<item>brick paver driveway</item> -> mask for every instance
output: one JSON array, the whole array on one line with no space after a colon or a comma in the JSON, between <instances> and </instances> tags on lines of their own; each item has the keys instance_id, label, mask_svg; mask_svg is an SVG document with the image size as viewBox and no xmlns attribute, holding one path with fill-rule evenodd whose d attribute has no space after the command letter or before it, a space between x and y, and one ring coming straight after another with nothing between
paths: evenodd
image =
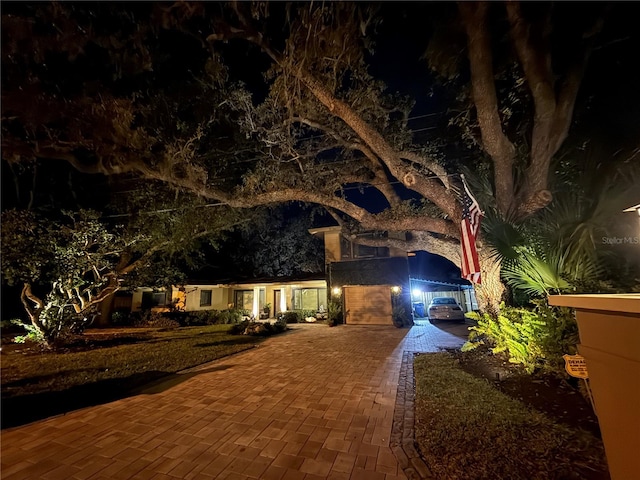
<instances>
[{"instance_id":1,"label":"brick paver driveway","mask_svg":"<svg viewBox=\"0 0 640 480\"><path fill-rule=\"evenodd\" d=\"M427 324L409 329L380 326L344 326L329 328L323 325L295 325L291 332L269 339L255 349L193 369L170 381L153 385L136 395L114 402L85 409L2 432L2 479L213 479L347 479L386 480L406 478L389 446L399 374L403 351L436 351L439 346L456 347L463 343L460 338Z\"/></svg>"}]
</instances>

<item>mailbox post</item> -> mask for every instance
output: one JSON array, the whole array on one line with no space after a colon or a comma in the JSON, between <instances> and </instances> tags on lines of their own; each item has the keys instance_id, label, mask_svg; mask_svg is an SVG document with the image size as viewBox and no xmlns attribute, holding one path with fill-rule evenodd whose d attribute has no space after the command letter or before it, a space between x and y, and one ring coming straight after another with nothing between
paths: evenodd
<instances>
[{"instance_id":1,"label":"mailbox post","mask_svg":"<svg viewBox=\"0 0 640 480\"><path fill-rule=\"evenodd\" d=\"M637 477L640 467L640 456L637 449L640 444L640 294L587 294L583 295L559 295L549 296L549 304L575 308L580 340L578 351L585 359L587 372L595 405L610 473L612 480L623 480Z\"/></svg>"}]
</instances>

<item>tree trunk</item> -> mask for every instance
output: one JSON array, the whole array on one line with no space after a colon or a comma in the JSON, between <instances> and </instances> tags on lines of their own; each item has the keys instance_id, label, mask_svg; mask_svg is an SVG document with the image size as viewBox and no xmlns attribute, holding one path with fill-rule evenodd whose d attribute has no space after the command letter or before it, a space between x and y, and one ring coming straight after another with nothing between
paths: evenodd
<instances>
[{"instance_id":1,"label":"tree trunk","mask_svg":"<svg viewBox=\"0 0 640 480\"><path fill-rule=\"evenodd\" d=\"M110 326L113 311L115 296L115 291L103 299L99 307L100 311L96 324L93 326L99 327L103 327Z\"/></svg>"},{"instance_id":2,"label":"tree trunk","mask_svg":"<svg viewBox=\"0 0 640 480\"><path fill-rule=\"evenodd\" d=\"M478 251L481 269L481 279L482 283L479 285L475 285L476 296L479 308L483 312L497 318L500 303L504 300L507 290L500 277L501 261L496 258L491 256L487 248L483 248Z\"/></svg>"}]
</instances>

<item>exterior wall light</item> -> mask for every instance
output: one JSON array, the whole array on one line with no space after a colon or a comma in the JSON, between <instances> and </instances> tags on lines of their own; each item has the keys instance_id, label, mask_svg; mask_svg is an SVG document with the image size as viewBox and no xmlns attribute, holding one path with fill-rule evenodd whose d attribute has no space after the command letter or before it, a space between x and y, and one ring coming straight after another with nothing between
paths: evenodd
<instances>
[{"instance_id":1,"label":"exterior wall light","mask_svg":"<svg viewBox=\"0 0 640 480\"><path fill-rule=\"evenodd\" d=\"M337 287L333 287L335 288L332 288L332 294L336 296L339 296L341 293L341 288Z\"/></svg>"},{"instance_id":2,"label":"exterior wall light","mask_svg":"<svg viewBox=\"0 0 640 480\"><path fill-rule=\"evenodd\" d=\"M397 294L399 294L401 290L401 287L399 286L392 286L391 289L392 293Z\"/></svg>"}]
</instances>

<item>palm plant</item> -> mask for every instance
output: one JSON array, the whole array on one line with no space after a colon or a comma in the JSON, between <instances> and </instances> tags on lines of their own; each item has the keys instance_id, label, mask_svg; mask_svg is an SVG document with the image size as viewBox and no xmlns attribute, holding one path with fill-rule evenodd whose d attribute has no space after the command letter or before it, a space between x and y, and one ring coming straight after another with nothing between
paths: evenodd
<instances>
[{"instance_id":1,"label":"palm plant","mask_svg":"<svg viewBox=\"0 0 640 480\"><path fill-rule=\"evenodd\" d=\"M611 277L612 265L620 263L617 252L607 247L601 240L612 227L612 222L625 206L631 202L636 192L640 177L640 168L628 161L612 171L610 165L588 156L587 160L582 165L585 169L579 176L565 177L558 175L554 200L548 207L522 222L517 222L499 215L490 203L484 203L485 217L482 223L483 239L502 266L502 277L508 286L529 296L537 297L573 291L601 291L609 288L607 274ZM490 198L491 185L476 176L473 186L479 197ZM603 164L610 170L606 173Z\"/></svg>"}]
</instances>

